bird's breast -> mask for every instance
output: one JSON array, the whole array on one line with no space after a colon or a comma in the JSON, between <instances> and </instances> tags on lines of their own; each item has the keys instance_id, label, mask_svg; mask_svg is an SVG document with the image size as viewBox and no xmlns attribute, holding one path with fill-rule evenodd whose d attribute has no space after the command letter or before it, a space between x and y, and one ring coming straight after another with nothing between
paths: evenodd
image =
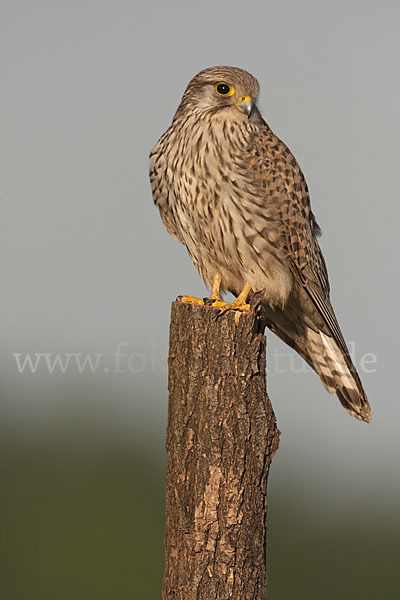
<instances>
[{"instance_id":1,"label":"bird's breast","mask_svg":"<svg viewBox=\"0 0 400 600\"><path fill-rule=\"evenodd\" d=\"M225 127L211 129L194 127L190 137L183 129L174 132L160 154L162 166L158 169L165 181L164 187L168 192L168 208L195 265L204 280L210 284L216 272L221 272L223 279L223 288L239 291L247 280L254 290L269 289L268 295L275 303L282 304L289 293L291 279L277 256L273 241L278 239L265 206L265 197L260 196L260 188L244 159L249 141L244 134L236 135L233 143Z\"/></svg>"}]
</instances>

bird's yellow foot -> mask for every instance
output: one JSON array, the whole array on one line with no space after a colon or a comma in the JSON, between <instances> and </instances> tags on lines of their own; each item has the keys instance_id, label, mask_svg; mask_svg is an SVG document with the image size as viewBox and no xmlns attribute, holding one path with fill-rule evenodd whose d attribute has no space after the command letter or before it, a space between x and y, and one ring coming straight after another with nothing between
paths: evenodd
<instances>
[{"instance_id":1,"label":"bird's yellow foot","mask_svg":"<svg viewBox=\"0 0 400 600\"><path fill-rule=\"evenodd\" d=\"M203 299L184 295L186 296L178 296L177 300L181 302L195 303L196 304L200 305L204 305L204 301Z\"/></svg>"},{"instance_id":2,"label":"bird's yellow foot","mask_svg":"<svg viewBox=\"0 0 400 600\"><path fill-rule=\"evenodd\" d=\"M232 310L242 312L250 310L250 305L246 302L248 296L251 289L250 284L246 283L242 291L238 297L232 302L223 302L218 298L212 305L221 308L217 316L219 317L227 311Z\"/></svg>"},{"instance_id":3,"label":"bird's yellow foot","mask_svg":"<svg viewBox=\"0 0 400 600\"><path fill-rule=\"evenodd\" d=\"M224 307L227 303L223 301L220 297L216 298L215 299L212 295L209 297L204 299L204 303L211 306L220 308Z\"/></svg>"},{"instance_id":4,"label":"bird's yellow foot","mask_svg":"<svg viewBox=\"0 0 400 600\"><path fill-rule=\"evenodd\" d=\"M220 307L220 312L219 310L218 317L227 312L231 310L242 312L250 310L250 305L238 299L233 302L227 302L217 301L212 305L215 306Z\"/></svg>"}]
</instances>

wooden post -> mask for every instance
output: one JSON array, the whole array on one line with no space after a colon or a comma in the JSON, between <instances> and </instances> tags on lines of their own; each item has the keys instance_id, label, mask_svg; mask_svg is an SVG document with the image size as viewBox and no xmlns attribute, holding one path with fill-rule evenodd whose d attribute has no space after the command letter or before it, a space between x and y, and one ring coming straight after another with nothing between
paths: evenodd
<instances>
[{"instance_id":1,"label":"wooden post","mask_svg":"<svg viewBox=\"0 0 400 600\"><path fill-rule=\"evenodd\" d=\"M266 370L264 325L257 304L247 313L229 312L217 319L218 310L211 307L178 302L172 304L170 333L169 368L169 399L167 441L167 456L165 566L162 600L266 600L266 511L267 479L270 463L279 443L279 435L273 410L266 392Z\"/></svg>"}]
</instances>

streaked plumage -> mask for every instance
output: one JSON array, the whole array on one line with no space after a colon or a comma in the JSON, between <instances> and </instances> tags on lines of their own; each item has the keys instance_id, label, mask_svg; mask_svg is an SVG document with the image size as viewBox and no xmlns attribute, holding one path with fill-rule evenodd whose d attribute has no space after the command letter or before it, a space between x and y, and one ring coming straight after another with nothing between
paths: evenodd
<instances>
[{"instance_id":1,"label":"streaked plumage","mask_svg":"<svg viewBox=\"0 0 400 600\"><path fill-rule=\"evenodd\" d=\"M205 282L210 286L218 273L221 277L221 288L238 295L247 282L254 292L262 291L265 298L265 308L269 327L304 358L318 374L329 393L336 392L343 406L355 417L369 422L370 408L360 380L353 364L330 302L328 277L324 259L317 240L319 229L311 209L307 185L300 168L291 152L263 120L255 103L259 88L257 80L244 70L230 67L214 67L201 72L189 83L170 127L152 150L150 176L154 200L166 228L177 240L186 245L194 265ZM230 95L222 98L216 91L220 81L230 87ZM252 98L252 112L248 115L249 103Z\"/></svg>"}]
</instances>

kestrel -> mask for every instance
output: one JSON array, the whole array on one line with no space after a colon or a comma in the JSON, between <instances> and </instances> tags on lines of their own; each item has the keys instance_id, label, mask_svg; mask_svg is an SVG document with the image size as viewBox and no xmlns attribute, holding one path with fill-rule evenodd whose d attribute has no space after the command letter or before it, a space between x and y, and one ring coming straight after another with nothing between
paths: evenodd
<instances>
[{"instance_id":1,"label":"kestrel","mask_svg":"<svg viewBox=\"0 0 400 600\"><path fill-rule=\"evenodd\" d=\"M321 232L312 211L306 181L294 156L263 119L256 104L259 88L257 80L249 73L239 68L219 66L203 70L190 81L170 126L152 150L150 173L153 197L167 231L186 247L197 271L211 290L210 300L223 311L229 309L246 310L249 292L261 292L268 325L272 331L297 351L318 374L328 392L335 393L346 410L357 419L369 422L371 413L366 394L350 356L330 301L327 269L317 238ZM220 297L220 290L228 290L238 297L233 303L224 303ZM183 297L187 301L195 301L190 297Z\"/></svg>"}]
</instances>

